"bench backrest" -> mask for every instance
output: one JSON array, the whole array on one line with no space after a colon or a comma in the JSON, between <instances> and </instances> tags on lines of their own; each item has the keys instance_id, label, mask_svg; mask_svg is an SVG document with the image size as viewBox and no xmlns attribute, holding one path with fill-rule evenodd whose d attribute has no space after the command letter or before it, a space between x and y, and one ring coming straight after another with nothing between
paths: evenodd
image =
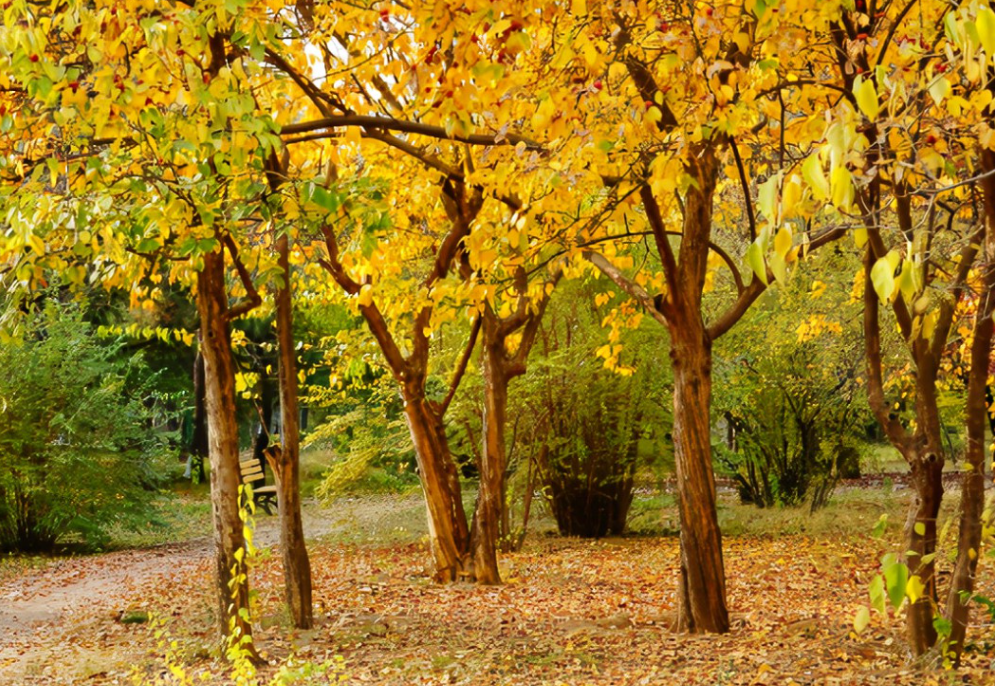
<instances>
[{"instance_id":1,"label":"bench backrest","mask_svg":"<svg viewBox=\"0 0 995 686\"><path fill-rule=\"evenodd\" d=\"M254 459L240 462L241 481L244 483L253 483L264 480L265 476L261 464L258 460Z\"/></svg>"}]
</instances>

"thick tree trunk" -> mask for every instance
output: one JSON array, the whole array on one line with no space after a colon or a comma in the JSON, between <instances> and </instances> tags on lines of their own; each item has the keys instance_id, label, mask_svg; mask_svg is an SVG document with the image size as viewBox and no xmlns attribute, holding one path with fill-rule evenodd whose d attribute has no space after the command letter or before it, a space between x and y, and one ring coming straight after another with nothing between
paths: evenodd
<instances>
[{"instance_id":1,"label":"thick tree trunk","mask_svg":"<svg viewBox=\"0 0 995 686\"><path fill-rule=\"evenodd\" d=\"M477 582L481 584L501 584L497 558L498 541L503 508L502 503L506 457L505 434L507 399L509 376L507 368L504 339L499 332L500 321L488 310L484 315L482 328L483 336L483 373L484 385L483 446L480 457L478 502L474 520L473 541L474 571Z\"/></svg>"},{"instance_id":2,"label":"thick tree trunk","mask_svg":"<svg viewBox=\"0 0 995 686\"><path fill-rule=\"evenodd\" d=\"M251 624L248 619L249 593L242 522L240 518L238 489L240 485L238 433L235 412L234 368L227 315L228 305L223 251L219 250L204 256L204 267L198 274L197 302L200 319L205 375L205 390L211 472L211 494L216 562L216 592L222 633L240 640L244 637L251 638ZM255 655L250 641L244 647Z\"/></svg>"},{"instance_id":3,"label":"thick tree trunk","mask_svg":"<svg viewBox=\"0 0 995 686\"><path fill-rule=\"evenodd\" d=\"M710 425L711 349L703 336L682 337L674 326L671 351L674 379L674 418L673 433L681 531L681 570L679 596L679 628L686 631L723 633L729 628L721 538L716 509L716 490L711 461Z\"/></svg>"},{"instance_id":4,"label":"thick tree trunk","mask_svg":"<svg viewBox=\"0 0 995 686\"><path fill-rule=\"evenodd\" d=\"M469 529L463 506L458 471L450 453L442 422L431 409L418 389L405 385L405 417L415 449L421 484L426 502L430 543L435 565L435 577L437 581L448 582L473 578Z\"/></svg>"},{"instance_id":5,"label":"thick tree trunk","mask_svg":"<svg viewBox=\"0 0 995 686\"><path fill-rule=\"evenodd\" d=\"M280 545L283 557L285 588L285 598L295 626L302 629L312 628L313 619L311 569L303 531L299 478L299 440L298 383L294 340L292 327L293 321L289 258L289 238L285 234L278 239L279 263L283 272L284 284L275 294L279 365L279 391L282 423L280 435L283 450L269 452L277 487L278 510L280 523Z\"/></svg>"}]
</instances>

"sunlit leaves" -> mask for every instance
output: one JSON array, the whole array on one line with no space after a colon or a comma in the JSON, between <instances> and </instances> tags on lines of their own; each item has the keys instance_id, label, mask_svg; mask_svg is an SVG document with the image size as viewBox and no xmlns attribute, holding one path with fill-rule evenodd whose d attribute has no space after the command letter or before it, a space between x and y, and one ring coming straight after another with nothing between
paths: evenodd
<instances>
[{"instance_id":1,"label":"sunlit leaves","mask_svg":"<svg viewBox=\"0 0 995 686\"><path fill-rule=\"evenodd\" d=\"M857 104L860 110L866 117L872 121L876 120L879 112L879 105L878 96L872 79L866 79L859 75L854 82L853 90Z\"/></svg>"}]
</instances>

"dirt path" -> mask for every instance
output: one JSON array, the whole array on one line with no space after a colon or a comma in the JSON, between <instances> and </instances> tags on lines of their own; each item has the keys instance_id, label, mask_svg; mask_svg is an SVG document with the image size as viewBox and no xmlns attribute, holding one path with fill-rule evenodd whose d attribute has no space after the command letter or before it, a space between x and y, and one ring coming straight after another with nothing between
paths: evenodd
<instances>
[{"instance_id":1,"label":"dirt path","mask_svg":"<svg viewBox=\"0 0 995 686\"><path fill-rule=\"evenodd\" d=\"M104 668L116 664L123 670L142 653L109 656L98 647L108 639L123 638L142 630L142 624L131 625L120 622L129 611L148 609L146 602L153 597L164 595L184 597L183 587L197 588L200 594L209 580L213 544L209 537L151 548L119 551L105 554L58 559L0 582L0 685L73 683L104 672ZM408 521L421 505L417 498L383 498L380 506L371 507L371 499L344 499L328 509L309 504L305 511L305 534L310 539L328 537L355 542L405 528L398 523ZM256 545L275 549L279 538L277 517L259 514L256 523ZM197 607L203 617L210 616L210 606ZM66 664L74 665L74 675L64 675Z\"/></svg>"}]
</instances>

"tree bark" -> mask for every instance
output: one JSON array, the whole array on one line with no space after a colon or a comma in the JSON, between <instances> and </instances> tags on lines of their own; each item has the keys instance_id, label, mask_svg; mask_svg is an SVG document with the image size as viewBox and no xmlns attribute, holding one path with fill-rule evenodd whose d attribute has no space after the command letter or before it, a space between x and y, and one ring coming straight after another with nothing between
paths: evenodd
<instances>
[{"instance_id":1,"label":"tree bark","mask_svg":"<svg viewBox=\"0 0 995 686\"><path fill-rule=\"evenodd\" d=\"M441 583L473 578L469 529L463 505L458 472L449 450L443 422L429 406L422 389L404 384L405 417L415 449L420 479L426 503L431 550L435 563L435 579Z\"/></svg>"},{"instance_id":2,"label":"tree bark","mask_svg":"<svg viewBox=\"0 0 995 686\"><path fill-rule=\"evenodd\" d=\"M289 237L285 234L276 239L280 267L283 273L283 285L275 292L279 364L278 369L282 426L280 434L282 446L280 450L270 450L267 455L276 480L281 549L284 568L284 593L295 627L309 630L313 625L312 585L310 562L304 536L301 509L299 474L299 426L297 369L293 329L291 278L289 262Z\"/></svg>"},{"instance_id":3,"label":"tree bark","mask_svg":"<svg viewBox=\"0 0 995 686\"><path fill-rule=\"evenodd\" d=\"M715 481L711 463L710 408L711 378L711 351L709 342L694 336L679 337L672 327L671 357L674 377L674 417L673 432L680 519L681 563L678 628L683 631L724 633L729 627L721 537L717 518Z\"/></svg>"},{"instance_id":4,"label":"tree bark","mask_svg":"<svg viewBox=\"0 0 995 686\"><path fill-rule=\"evenodd\" d=\"M483 430L483 447L480 455L478 503L474 519L473 541L474 569L477 582L481 584L501 584L497 558L497 552L502 509L506 455L505 436L507 397L509 378L506 359L505 339L501 334L500 320L488 305L483 315L482 331L483 335L482 360L484 387Z\"/></svg>"},{"instance_id":5,"label":"tree bark","mask_svg":"<svg viewBox=\"0 0 995 686\"><path fill-rule=\"evenodd\" d=\"M234 366L232 356L228 315L228 299L225 278L224 252L220 249L204 256L204 267L198 274L197 302L200 319L205 374L204 378L211 472L211 494L215 549L215 565L217 600L222 634L240 641L244 638L250 639L244 646L255 657L251 642L251 625L249 619L249 591L242 522L239 515L239 490L240 482L238 432L235 411ZM241 559L235 556L241 549Z\"/></svg>"}]
</instances>

